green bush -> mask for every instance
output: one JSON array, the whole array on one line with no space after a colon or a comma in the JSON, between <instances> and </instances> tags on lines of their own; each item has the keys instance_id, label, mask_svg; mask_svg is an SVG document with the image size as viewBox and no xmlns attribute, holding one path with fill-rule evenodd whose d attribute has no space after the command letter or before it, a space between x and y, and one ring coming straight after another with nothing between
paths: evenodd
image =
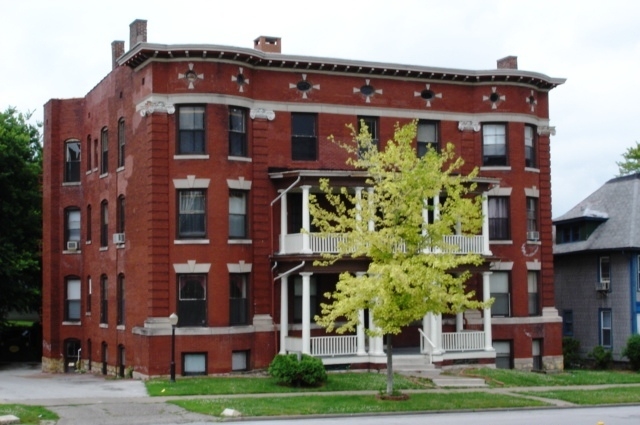
<instances>
[{"instance_id":1,"label":"green bush","mask_svg":"<svg viewBox=\"0 0 640 425\"><path fill-rule=\"evenodd\" d=\"M563 337L562 343L564 367L566 369L572 369L579 368L581 364L581 361L579 353L580 343L576 338L570 337Z\"/></svg>"},{"instance_id":2,"label":"green bush","mask_svg":"<svg viewBox=\"0 0 640 425\"><path fill-rule=\"evenodd\" d=\"M324 383L327 378L326 370L321 360L307 355L302 355L299 362L296 354L289 354L287 355L278 355L274 358L269 367L268 373L276 379L280 384L292 385L315 386Z\"/></svg>"},{"instance_id":3,"label":"green bush","mask_svg":"<svg viewBox=\"0 0 640 425\"><path fill-rule=\"evenodd\" d=\"M640 371L640 335L636 334L630 337L627 341L626 347L623 349L622 355L628 358L630 362L630 365L633 370Z\"/></svg>"},{"instance_id":4,"label":"green bush","mask_svg":"<svg viewBox=\"0 0 640 425\"><path fill-rule=\"evenodd\" d=\"M597 346L587 355L590 359L594 360L594 364L595 368L603 370L607 369L611 366L612 360L612 352L602 346Z\"/></svg>"}]
</instances>

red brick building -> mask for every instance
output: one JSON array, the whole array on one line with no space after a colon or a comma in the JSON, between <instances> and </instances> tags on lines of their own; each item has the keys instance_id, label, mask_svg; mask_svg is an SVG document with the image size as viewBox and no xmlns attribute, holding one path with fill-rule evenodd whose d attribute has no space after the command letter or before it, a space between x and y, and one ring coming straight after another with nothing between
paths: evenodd
<instances>
[{"instance_id":1,"label":"red brick building","mask_svg":"<svg viewBox=\"0 0 640 425\"><path fill-rule=\"evenodd\" d=\"M376 324L364 311L362 325L354 335L328 336L311 321L323 293L335 286L340 271L366 272L365 261L341 261L331 268L313 267L313 259L331 248L332 241L318 241L310 227L307 197L317 189L318 178L327 176L354 191L366 190L362 174L346 168L344 151L326 140L330 134L346 141L350 136L344 125L364 119L381 142L392 138L394 123L419 120L417 151L451 141L466 161L466 171L480 166L479 190L483 193L485 217L482 236L451 235L486 257L485 265L475 270L468 286L484 298L496 297L492 311L470 311L453 316L427 315L422 323L409 327L396 339L397 345L415 353L404 358L410 363L433 362L442 366L463 362L487 363L524 369L561 367L561 321L554 306L549 141L549 91L565 80L518 69L515 56L498 61L498 69L483 71L450 69L281 54L281 39L260 36L252 49L212 45L162 45L147 42L146 21L133 21L128 52L120 40L112 44L113 70L83 98L49 100L44 109L44 316L43 369L61 371L73 366L111 374L168 375L171 352L171 312L179 315L175 333L175 361L178 374L215 373L266 367L277 352L301 351L322 357L325 362L372 366L385 363L382 338L367 338L363 330Z\"/></svg>"}]
</instances>

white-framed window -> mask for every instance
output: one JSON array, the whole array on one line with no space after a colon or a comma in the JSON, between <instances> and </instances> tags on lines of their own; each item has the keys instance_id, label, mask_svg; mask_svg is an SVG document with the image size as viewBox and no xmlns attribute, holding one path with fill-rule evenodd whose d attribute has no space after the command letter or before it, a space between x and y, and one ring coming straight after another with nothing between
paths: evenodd
<instances>
[{"instance_id":1,"label":"white-framed window","mask_svg":"<svg viewBox=\"0 0 640 425\"><path fill-rule=\"evenodd\" d=\"M527 277L528 285L528 311L530 316L536 316L540 314L540 300L538 290L538 271L528 271Z\"/></svg>"},{"instance_id":2,"label":"white-framed window","mask_svg":"<svg viewBox=\"0 0 640 425\"><path fill-rule=\"evenodd\" d=\"M509 197L505 196L492 196L488 198L489 216L489 234L490 240L510 240L510 222Z\"/></svg>"},{"instance_id":3,"label":"white-framed window","mask_svg":"<svg viewBox=\"0 0 640 425\"><path fill-rule=\"evenodd\" d=\"M65 321L80 321L81 317L81 280L77 277L68 277L66 280L66 290Z\"/></svg>"},{"instance_id":4,"label":"white-framed window","mask_svg":"<svg viewBox=\"0 0 640 425\"><path fill-rule=\"evenodd\" d=\"M483 134L483 166L505 166L508 164L507 157L506 124L484 124L482 128Z\"/></svg>"},{"instance_id":5,"label":"white-framed window","mask_svg":"<svg viewBox=\"0 0 640 425\"><path fill-rule=\"evenodd\" d=\"M427 152L429 148L439 151L438 130L438 123L434 121L419 120L417 128L417 153L418 157L423 157Z\"/></svg>"},{"instance_id":6,"label":"white-framed window","mask_svg":"<svg viewBox=\"0 0 640 425\"><path fill-rule=\"evenodd\" d=\"M77 245L76 250L80 249L79 244L81 237L81 213L79 208L75 207L70 207L65 209L65 225L64 229L65 233L63 250L69 249L68 242L78 242L78 247Z\"/></svg>"},{"instance_id":7,"label":"white-framed window","mask_svg":"<svg viewBox=\"0 0 640 425\"><path fill-rule=\"evenodd\" d=\"M510 295L509 272L499 271L493 271L490 277L490 295L494 298L494 302L491 307L491 315L495 317L506 317L510 316Z\"/></svg>"},{"instance_id":8,"label":"white-framed window","mask_svg":"<svg viewBox=\"0 0 640 425\"><path fill-rule=\"evenodd\" d=\"M496 352L496 368L505 369L511 369L513 364L512 355L512 345L511 341L493 341L492 344Z\"/></svg>"},{"instance_id":9,"label":"white-framed window","mask_svg":"<svg viewBox=\"0 0 640 425\"><path fill-rule=\"evenodd\" d=\"M315 161L318 159L317 136L317 115L308 113L291 113L291 144L292 160L309 161Z\"/></svg>"},{"instance_id":10,"label":"white-framed window","mask_svg":"<svg viewBox=\"0 0 640 425\"><path fill-rule=\"evenodd\" d=\"M606 348L612 348L612 309L601 309L599 312L599 341L600 345Z\"/></svg>"},{"instance_id":11,"label":"white-framed window","mask_svg":"<svg viewBox=\"0 0 640 425\"><path fill-rule=\"evenodd\" d=\"M80 182L81 149L80 140L70 140L65 143L65 163L64 182Z\"/></svg>"},{"instance_id":12,"label":"white-framed window","mask_svg":"<svg viewBox=\"0 0 640 425\"><path fill-rule=\"evenodd\" d=\"M599 283L610 283L611 274L610 265L610 256L600 256L599 259Z\"/></svg>"},{"instance_id":13,"label":"white-framed window","mask_svg":"<svg viewBox=\"0 0 640 425\"><path fill-rule=\"evenodd\" d=\"M246 239L248 235L247 224L247 192L242 190L230 190L229 195L229 239Z\"/></svg>"},{"instance_id":14,"label":"white-framed window","mask_svg":"<svg viewBox=\"0 0 640 425\"><path fill-rule=\"evenodd\" d=\"M539 232L538 225L538 199L534 197L526 197L527 219L527 232Z\"/></svg>"},{"instance_id":15,"label":"white-framed window","mask_svg":"<svg viewBox=\"0 0 640 425\"><path fill-rule=\"evenodd\" d=\"M190 190L178 190L178 238L185 239L201 238L206 237L206 190L200 189L194 189Z\"/></svg>"},{"instance_id":16,"label":"white-framed window","mask_svg":"<svg viewBox=\"0 0 640 425\"><path fill-rule=\"evenodd\" d=\"M358 135L363 127L365 126L371 137L371 144L373 149L374 145L376 149L379 149L379 118L370 116L358 116ZM362 157L364 153L362 148L359 148L359 152L358 150L359 157Z\"/></svg>"},{"instance_id":17,"label":"white-framed window","mask_svg":"<svg viewBox=\"0 0 640 425\"><path fill-rule=\"evenodd\" d=\"M180 106L178 109L178 138L177 155L202 155L206 154L205 141L205 106Z\"/></svg>"},{"instance_id":18,"label":"white-framed window","mask_svg":"<svg viewBox=\"0 0 640 425\"><path fill-rule=\"evenodd\" d=\"M246 126L246 109L233 106L229 106L229 155L232 156L244 157L248 156Z\"/></svg>"},{"instance_id":19,"label":"white-framed window","mask_svg":"<svg viewBox=\"0 0 640 425\"><path fill-rule=\"evenodd\" d=\"M525 167L533 168L537 167L535 151L535 128L529 125L525 125L524 130L525 157Z\"/></svg>"},{"instance_id":20,"label":"white-framed window","mask_svg":"<svg viewBox=\"0 0 640 425\"><path fill-rule=\"evenodd\" d=\"M197 326L207 326L207 274L178 274L178 313L179 319L178 326L182 327Z\"/></svg>"}]
</instances>

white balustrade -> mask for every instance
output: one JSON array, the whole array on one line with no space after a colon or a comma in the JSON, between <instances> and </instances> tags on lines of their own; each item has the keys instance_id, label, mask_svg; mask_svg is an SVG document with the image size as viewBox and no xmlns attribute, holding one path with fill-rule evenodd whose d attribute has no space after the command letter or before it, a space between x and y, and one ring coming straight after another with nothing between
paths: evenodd
<instances>
[{"instance_id":1,"label":"white balustrade","mask_svg":"<svg viewBox=\"0 0 640 425\"><path fill-rule=\"evenodd\" d=\"M484 331L462 331L464 332L446 333L442 333L442 341L443 349L448 352L455 351L476 351L483 350L485 345L484 338Z\"/></svg>"},{"instance_id":2,"label":"white balustrade","mask_svg":"<svg viewBox=\"0 0 640 425\"><path fill-rule=\"evenodd\" d=\"M349 335L347 336L335 336L313 337L311 339L311 356L324 356L347 355L357 355L357 335Z\"/></svg>"},{"instance_id":3,"label":"white balustrade","mask_svg":"<svg viewBox=\"0 0 640 425\"><path fill-rule=\"evenodd\" d=\"M298 337L291 337L289 336L285 338L285 347L287 352L302 352L302 338Z\"/></svg>"}]
</instances>

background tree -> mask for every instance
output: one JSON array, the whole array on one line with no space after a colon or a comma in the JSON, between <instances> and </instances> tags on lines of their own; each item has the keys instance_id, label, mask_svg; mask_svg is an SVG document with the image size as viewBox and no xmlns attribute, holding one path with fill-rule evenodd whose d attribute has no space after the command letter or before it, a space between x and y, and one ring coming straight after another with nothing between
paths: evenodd
<instances>
[{"instance_id":1,"label":"background tree","mask_svg":"<svg viewBox=\"0 0 640 425\"><path fill-rule=\"evenodd\" d=\"M8 311L15 310L24 312L37 311L40 305L40 294L41 282L40 265L41 261L40 244L42 236L41 215L42 197L41 193L42 151L38 126L29 123L30 113L24 114L11 107L0 113L0 325L6 320Z\"/></svg>"},{"instance_id":2,"label":"background tree","mask_svg":"<svg viewBox=\"0 0 640 425\"><path fill-rule=\"evenodd\" d=\"M342 333L354 330L358 323L358 310L369 309L373 316L377 331L368 330L369 335L386 335L387 359L387 394L393 393L392 336L400 333L401 329L429 313L455 313L484 307L483 303L476 300L474 292L466 292L465 284L471 273L463 270L466 265L479 265L483 260L480 255L458 253L459 247L446 243L445 236L455 234L457 228L462 234L475 235L481 230L482 217L480 200L469 195L474 188L472 180L477 174L477 169L465 177L459 173L464 161L455 156L453 145L449 144L439 152L429 149L426 155L419 159L413 146L417 128L415 122L402 126L396 125L394 139L387 142L384 151L377 150L364 123L359 134L350 126L354 140L350 143L336 142L350 153L347 163L368 172L367 184L374 188L372 194L365 190L358 194L349 193L345 187L335 190L325 178L320 184L326 202L319 202L318 196L311 196L311 212L314 224L326 235L338 233L346 235L337 255L329 255L316 264L326 265L346 256L370 258L367 274L355 276L347 272L340 274L335 291L324 295L331 301L322 305L322 316L315 316L316 321L330 332ZM446 197L439 207L439 218L429 223L426 219L428 209L434 210L426 201L444 193ZM369 231L368 222L375 223L375 231Z\"/></svg>"},{"instance_id":3,"label":"background tree","mask_svg":"<svg viewBox=\"0 0 640 425\"><path fill-rule=\"evenodd\" d=\"M640 143L636 141L635 146L629 147L622 155L624 160L616 163L619 168L619 175L617 176L622 176L635 173L640 171Z\"/></svg>"}]
</instances>

